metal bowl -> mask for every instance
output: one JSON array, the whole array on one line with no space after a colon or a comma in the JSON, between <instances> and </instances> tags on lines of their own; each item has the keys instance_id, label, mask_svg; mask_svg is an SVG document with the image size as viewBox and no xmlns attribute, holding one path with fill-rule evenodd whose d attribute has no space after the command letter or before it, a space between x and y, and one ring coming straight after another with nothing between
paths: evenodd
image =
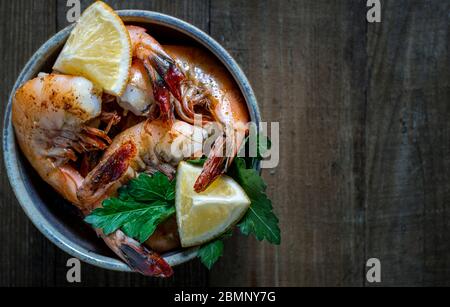
<instances>
[{"instance_id":1,"label":"metal bowl","mask_svg":"<svg viewBox=\"0 0 450 307\"><path fill-rule=\"evenodd\" d=\"M19 76L14 86L6 109L3 134L3 150L6 169L11 185L20 204L27 215L38 229L51 241L67 253L90 264L107 269L119 271L130 271L129 267L115 256L95 235L93 231L79 218L77 210L64 200L41 179L23 156L16 143L11 120L11 110L12 98L17 89L27 81L35 77L42 71L50 71L55 60L74 26L69 26L55 35L42 46L31 58ZM236 62L227 51L208 35L192 25L173 17L150 11L134 10L117 11L122 19L127 23L137 24L148 28L149 32L163 44L171 43L200 46L216 56L229 71L240 88L246 100L252 121L259 124L260 120L260 113L254 93L246 77ZM198 250L194 249L182 250L163 255L167 262L173 266L189 261L196 256Z\"/></svg>"}]
</instances>

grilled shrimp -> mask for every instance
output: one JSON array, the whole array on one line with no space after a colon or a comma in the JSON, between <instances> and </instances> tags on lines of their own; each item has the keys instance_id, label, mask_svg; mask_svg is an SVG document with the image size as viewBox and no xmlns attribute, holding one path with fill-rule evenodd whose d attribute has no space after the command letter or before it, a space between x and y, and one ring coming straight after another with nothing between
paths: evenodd
<instances>
[{"instance_id":1,"label":"grilled shrimp","mask_svg":"<svg viewBox=\"0 0 450 307\"><path fill-rule=\"evenodd\" d=\"M194 188L196 192L203 192L215 179L226 171L239 150L247 132L248 114L245 108L244 100L236 84L223 66L209 54L197 48L185 47L162 46L141 27L133 26L127 26L131 39L135 61L141 61L147 71L153 92L153 99L159 104L162 118L169 124L173 123L174 117L174 108L181 119L189 123L194 124L197 106L207 110L209 114L202 113L203 124L214 121L219 125L221 131L209 153L203 171L196 182Z\"/></svg>"},{"instance_id":2,"label":"grilled shrimp","mask_svg":"<svg viewBox=\"0 0 450 307\"><path fill-rule=\"evenodd\" d=\"M91 211L99 205L99 201L113 194L122 185L141 172L153 173L158 171L162 172L170 178L174 177L176 171L175 168L180 162L189 158L201 156L203 140L208 136L203 129L181 121L176 121L169 128L162 119L153 121L144 121L126 130L115 137L103 156L102 161L88 174L78 192L78 199Z\"/></svg>"},{"instance_id":3,"label":"grilled shrimp","mask_svg":"<svg viewBox=\"0 0 450 307\"><path fill-rule=\"evenodd\" d=\"M186 77L181 84L181 99L173 100L178 116L191 123L194 121L195 109L199 107L207 110L212 118L206 120L212 120L219 125L221 132L215 141L210 151L202 172L195 184L194 189L198 192L202 192L220 175L226 171L236 155L245 138L248 128L249 117L245 101L236 83L220 62L211 55L196 47L164 46L168 53L175 59L177 65Z\"/></svg>"},{"instance_id":4,"label":"grilled shrimp","mask_svg":"<svg viewBox=\"0 0 450 307\"><path fill-rule=\"evenodd\" d=\"M111 141L105 132L90 126L89 122L101 114L101 91L97 90L90 81L84 78L53 74L49 75L41 74L40 76L24 84L15 94L12 107L12 121L18 142L25 156L43 179L68 200L76 204L80 204L76 195L77 189L83 180L82 176L71 166L69 162L77 160L77 153L82 153L105 149Z\"/></svg>"},{"instance_id":5,"label":"grilled shrimp","mask_svg":"<svg viewBox=\"0 0 450 307\"><path fill-rule=\"evenodd\" d=\"M101 91L97 90L89 80L83 78L61 75L42 75L29 81L16 92L12 107L12 120L19 145L26 157L42 178L64 197L78 207L83 214L88 215L94 207L84 196L83 192L86 187L97 181L98 171L102 172L101 178L107 177L112 181L118 178L122 179L121 166L127 163L137 152L137 145L130 141L120 146L110 140L104 131L99 130L90 124L98 121L102 114L101 105ZM172 275L172 269L158 254L143 247L137 242L119 231L110 236L104 236L100 230L96 228L97 232L113 250L133 268L146 275L166 277ZM105 159L85 177L82 176L73 162L81 155L98 150L105 150L111 143L111 150L106 152ZM171 238L159 238L162 227L149 242L158 244L148 244L161 250L168 248L167 244L174 244ZM138 133L139 127L128 132ZM114 160L113 165L107 163ZM102 202L99 198L97 206ZM117 140L123 140L124 135ZM105 193L104 198L110 196Z\"/></svg>"},{"instance_id":6,"label":"grilled shrimp","mask_svg":"<svg viewBox=\"0 0 450 307\"><path fill-rule=\"evenodd\" d=\"M207 126L212 122L216 122L220 132L208 154L208 158L203 171L193 188L198 192L203 191L220 175L226 171L237 153L247 133L249 117L245 102L240 91L230 75L223 66L209 54L195 47L161 46L142 28L134 26L127 26L133 43L135 62L142 62L138 76L143 73L143 66L148 72L149 79L147 88L153 88L153 97L147 97L147 106L156 100L161 107L161 111L166 121L172 122L173 114L173 107L180 119L194 125L198 109L203 109L201 125ZM135 105L140 105L138 98Z\"/></svg>"},{"instance_id":7,"label":"grilled shrimp","mask_svg":"<svg viewBox=\"0 0 450 307\"><path fill-rule=\"evenodd\" d=\"M160 171L173 179L175 172L175 168L181 160L198 156L201 152L202 141L206 136L205 132L200 128L192 126L182 121L177 121L169 128L163 120L144 121L116 136L110 146L106 151L102 160L86 177L78 191L78 198L85 206L85 210L89 212L101 206L104 199L116 195L119 188L141 172L153 173ZM97 230L98 234L103 238L110 248L133 268L146 275L167 277L172 275L172 270L163 259L134 240L126 237L120 230L108 236ZM159 226L155 233L145 244L161 252L168 251L180 246L176 224L170 219Z\"/></svg>"},{"instance_id":8,"label":"grilled shrimp","mask_svg":"<svg viewBox=\"0 0 450 307\"><path fill-rule=\"evenodd\" d=\"M215 121L223 131L215 141L201 174L194 185L195 192L202 192L220 175L226 171L237 153L246 135L249 118L244 99L240 91L230 75L218 61L209 54L197 48L189 47L165 47L176 60L183 73L187 77L181 86L181 100L175 101L177 111L183 118L187 117L191 119L196 107L200 106L208 110Z\"/></svg>"},{"instance_id":9,"label":"grilled shrimp","mask_svg":"<svg viewBox=\"0 0 450 307\"><path fill-rule=\"evenodd\" d=\"M141 62L146 69L150 80L154 99L158 104L160 108L160 114L165 123L172 124L174 120L174 113L170 98L172 94L176 99L181 99L181 83L184 79L184 75L175 64L174 60L170 57L159 43L147 33L145 29L137 26L127 26L130 35L135 62Z\"/></svg>"}]
</instances>

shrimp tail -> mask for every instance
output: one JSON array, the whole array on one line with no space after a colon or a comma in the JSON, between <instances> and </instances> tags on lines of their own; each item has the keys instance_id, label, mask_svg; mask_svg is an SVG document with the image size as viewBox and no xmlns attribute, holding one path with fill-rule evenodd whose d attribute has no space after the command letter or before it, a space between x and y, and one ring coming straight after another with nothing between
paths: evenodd
<instances>
[{"instance_id":1,"label":"shrimp tail","mask_svg":"<svg viewBox=\"0 0 450 307\"><path fill-rule=\"evenodd\" d=\"M193 189L198 193L205 191L212 182L227 171L234 160L245 139L245 136L248 132L248 127L246 124L236 123L234 128L226 125L223 130L223 134L216 139L205 163L202 172L196 181Z\"/></svg>"},{"instance_id":2,"label":"shrimp tail","mask_svg":"<svg viewBox=\"0 0 450 307\"><path fill-rule=\"evenodd\" d=\"M227 171L228 168L232 161L235 154L233 154L234 150L234 144L226 144L226 137L219 137L215 142L211 152L203 167L202 172L196 181L194 186L194 190L198 193L205 191L214 180Z\"/></svg>"},{"instance_id":3,"label":"shrimp tail","mask_svg":"<svg viewBox=\"0 0 450 307\"><path fill-rule=\"evenodd\" d=\"M174 96L177 100L182 101L182 85L187 78L177 66L175 61L154 38L147 33L145 28L134 26L127 26L133 46L134 56L141 60L144 64L148 71L156 89L157 94L161 94L162 90L166 90ZM164 117L171 116L173 117L173 111L169 112L168 108L170 104L170 94L165 93L161 96L155 95L155 100L159 103ZM174 109L170 106L170 110Z\"/></svg>"},{"instance_id":4,"label":"shrimp tail","mask_svg":"<svg viewBox=\"0 0 450 307\"><path fill-rule=\"evenodd\" d=\"M169 90L172 94L178 101L182 101L181 89L182 83L186 78L182 72L178 68L173 60L164 55L155 55L151 60L153 66L161 77L163 78Z\"/></svg>"},{"instance_id":5,"label":"shrimp tail","mask_svg":"<svg viewBox=\"0 0 450 307\"><path fill-rule=\"evenodd\" d=\"M173 276L173 270L171 267L161 256L154 252L147 249L141 245L133 245L129 243L125 243L120 246L120 249L126 261L131 268L136 271L146 276L150 276L166 278Z\"/></svg>"},{"instance_id":6,"label":"shrimp tail","mask_svg":"<svg viewBox=\"0 0 450 307\"><path fill-rule=\"evenodd\" d=\"M149 250L144 247L136 241L126 236L123 232L119 230L110 235L106 236L99 229L98 231L99 235L103 238L106 244L124 261L128 264L131 269L146 276L167 278L173 276L173 270L169 264L157 253Z\"/></svg>"},{"instance_id":7,"label":"shrimp tail","mask_svg":"<svg viewBox=\"0 0 450 307\"><path fill-rule=\"evenodd\" d=\"M174 113L174 109L171 103L170 97L170 93L166 86L164 82L158 74L154 74L151 77L153 84L153 94L160 107L160 116L162 121L166 123L169 127L172 126L175 119Z\"/></svg>"},{"instance_id":8,"label":"shrimp tail","mask_svg":"<svg viewBox=\"0 0 450 307\"><path fill-rule=\"evenodd\" d=\"M226 171L224 166L226 163L227 158L216 157L212 157L207 160L204 165L203 171L198 178L194 186L194 190L198 193L200 193L206 190L213 181Z\"/></svg>"}]
</instances>

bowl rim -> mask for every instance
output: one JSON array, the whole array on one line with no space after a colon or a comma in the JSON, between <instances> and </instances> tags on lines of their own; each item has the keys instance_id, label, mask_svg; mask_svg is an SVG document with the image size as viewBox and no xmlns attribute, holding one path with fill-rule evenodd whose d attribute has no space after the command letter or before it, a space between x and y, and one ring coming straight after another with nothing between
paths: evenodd
<instances>
[{"instance_id":1,"label":"bowl rim","mask_svg":"<svg viewBox=\"0 0 450 307\"><path fill-rule=\"evenodd\" d=\"M24 175L21 171L18 158L18 149L11 120L12 100L14 94L22 84L36 76L38 68L42 66L53 52L64 44L74 25L72 24L58 32L49 39L37 50L24 67L16 81L9 97L8 104L5 110L3 132L3 153L5 166L8 178L16 198L27 216L41 233L54 244L68 254L89 264L105 269L124 272L133 272L122 260L98 254L76 243L53 226L41 213L36 207L30 194L27 190L23 180ZM231 74L240 88L247 104L252 122L259 126L261 119L259 107L253 90L247 78L241 68L229 53L216 41L207 34L193 25L175 17L153 11L139 10L117 10L118 15L126 22L137 22L157 24L176 30L188 36L199 43L218 58ZM163 255L164 258L172 267L189 261L196 257L198 248L192 248Z\"/></svg>"}]
</instances>

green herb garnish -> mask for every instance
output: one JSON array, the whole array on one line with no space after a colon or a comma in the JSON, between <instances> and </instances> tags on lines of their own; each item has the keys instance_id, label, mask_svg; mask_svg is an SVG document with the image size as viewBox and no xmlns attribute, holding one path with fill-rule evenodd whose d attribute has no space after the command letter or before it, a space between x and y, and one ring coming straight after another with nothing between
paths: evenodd
<instances>
[{"instance_id":1,"label":"green herb garnish","mask_svg":"<svg viewBox=\"0 0 450 307\"><path fill-rule=\"evenodd\" d=\"M212 267L219 259L223 254L224 248L224 244L221 238L201 246L198 252L198 256L203 264L209 269L213 268Z\"/></svg>"},{"instance_id":2,"label":"green herb garnish","mask_svg":"<svg viewBox=\"0 0 450 307\"><path fill-rule=\"evenodd\" d=\"M143 243L153 234L157 226L175 213L175 181L171 181L160 172L152 176L141 174L138 178L130 180L129 184L119 189L118 197L105 200L102 207L93 211L85 220L94 227L102 229L107 236L120 228L128 236L134 238ZM257 158L235 158L228 174L241 185L251 200L251 205L249 210L237 226L244 235L254 234L259 241L266 240L273 244L280 244L281 240L280 230L278 225L279 221L273 211L272 203L266 194L266 185L255 168L256 162L262 160L262 156L271 146L269 138L258 136L258 143ZM198 256L203 264L209 269L217 262L222 255L224 250L223 238L231 236L231 230L220 238L201 246L198 252ZM202 167L207 158L195 159L187 162Z\"/></svg>"},{"instance_id":3,"label":"green herb garnish","mask_svg":"<svg viewBox=\"0 0 450 307\"><path fill-rule=\"evenodd\" d=\"M101 228L107 236L119 229L120 229L128 236L136 239L143 244L154 232L157 226L175 213L174 198L175 200L175 183L170 181L163 173L158 173L153 176L142 174L137 178L130 181L129 185L125 186L119 190L119 194L118 198L109 198L103 202L103 207L95 210L84 220L96 228Z\"/></svg>"},{"instance_id":4,"label":"green herb garnish","mask_svg":"<svg viewBox=\"0 0 450 307\"><path fill-rule=\"evenodd\" d=\"M271 201L267 196L265 192L267 187L262 178L255 169L246 167L245 159L237 158L233 164L230 174L241 186L244 189L251 201L251 205L249 210L241 221L238 226L242 233L246 235L254 234L259 241L266 240L271 243L279 245L281 242L280 230L278 225L279 221L274 213Z\"/></svg>"},{"instance_id":5,"label":"green herb garnish","mask_svg":"<svg viewBox=\"0 0 450 307\"><path fill-rule=\"evenodd\" d=\"M203 264L210 270L214 264L218 261L220 257L222 257L224 249L224 242L223 244L224 239L231 237L233 232L229 230L216 240L212 241L201 246L198 253L198 256Z\"/></svg>"}]
</instances>

